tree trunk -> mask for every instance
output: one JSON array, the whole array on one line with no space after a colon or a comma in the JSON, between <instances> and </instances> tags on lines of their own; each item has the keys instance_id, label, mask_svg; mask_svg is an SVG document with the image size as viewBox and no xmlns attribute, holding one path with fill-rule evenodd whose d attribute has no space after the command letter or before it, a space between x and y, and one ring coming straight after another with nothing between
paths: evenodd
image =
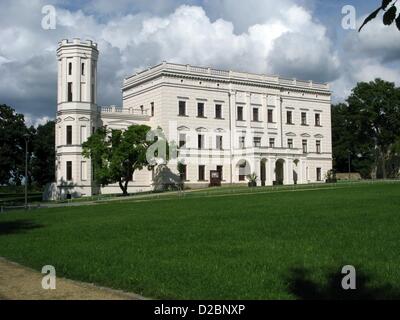
<instances>
[{"instance_id":1,"label":"tree trunk","mask_svg":"<svg viewBox=\"0 0 400 320\"><path fill-rule=\"evenodd\" d=\"M127 187L128 189L128 181L123 182L121 178L119 181L119 185L123 193L123 196L128 196Z\"/></svg>"}]
</instances>

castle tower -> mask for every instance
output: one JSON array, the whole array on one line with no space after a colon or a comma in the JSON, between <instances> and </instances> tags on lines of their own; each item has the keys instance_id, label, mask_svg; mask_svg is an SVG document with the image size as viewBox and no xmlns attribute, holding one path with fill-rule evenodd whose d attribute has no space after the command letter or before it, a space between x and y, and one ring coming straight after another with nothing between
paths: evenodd
<instances>
[{"instance_id":1,"label":"castle tower","mask_svg":"<svg viewBox=\"0 0 400 320\"><path fill-rule=\"evenodd\" d=\"M56 179L61 198L65 198L92 195L92 168L90 160L85 158L81 155L83 143L97 127L97 109L96 100L98 51L97 44L90 41L83 41L78 38L71 41L63 40L59 42L57 51L58 65L58 81L56 137Z\"/></svg>"}]
</instances>

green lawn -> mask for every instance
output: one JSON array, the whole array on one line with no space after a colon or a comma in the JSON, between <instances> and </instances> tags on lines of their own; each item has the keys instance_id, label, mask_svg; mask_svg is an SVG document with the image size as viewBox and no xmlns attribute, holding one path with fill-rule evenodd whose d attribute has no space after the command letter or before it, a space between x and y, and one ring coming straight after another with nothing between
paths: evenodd
<instances>
[{"instance_id":1,"label":"green lawn","mask_svg":"<svg viewBox=\"0 0 400 320\"><path fill-rule=\"evenodd\" d=\"M195 192L183 197L165 198L149 201L133 201L87 206L7 213L0 216L0 256L40 270L44 264L55 265L58 275L134 292L151 298L206 299L260 299L365 297L372 298L398 298L400 281L400 183L375 183L296 189L256 189L252 192L248 188ZM337 273L347 264L354 265L358 273L358 290L352 295L336 289L340 281Z\"/></svg>"}]
</instances>

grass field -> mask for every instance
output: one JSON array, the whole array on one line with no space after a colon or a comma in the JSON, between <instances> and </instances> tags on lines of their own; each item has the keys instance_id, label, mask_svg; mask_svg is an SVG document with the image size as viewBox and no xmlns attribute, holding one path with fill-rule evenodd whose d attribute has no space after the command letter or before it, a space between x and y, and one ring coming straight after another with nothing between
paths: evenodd
<instances>
[{"instance_id":1,"label":"grass field","mask_svg":"<svg viewBox=\"0 0 400 320\"><path fill-rule=\"evenodd\" d=\"M400 270L400 183L379 183L372 184L339 185L332 187L293 189L277 189L273 192L260 189L211 190L191 193L181 197L131 201L88 206L45 209L29 212L16 212L0 215L0 256L40 270L44 264L56 266L57 275L133 292L152 298L203 299L283 299L306 298L399 298ZM338 289L341 280L340 273L342 266L351 264L356 267L358 277L357 290L351 294Z\"/></svg>"}]
</instances>

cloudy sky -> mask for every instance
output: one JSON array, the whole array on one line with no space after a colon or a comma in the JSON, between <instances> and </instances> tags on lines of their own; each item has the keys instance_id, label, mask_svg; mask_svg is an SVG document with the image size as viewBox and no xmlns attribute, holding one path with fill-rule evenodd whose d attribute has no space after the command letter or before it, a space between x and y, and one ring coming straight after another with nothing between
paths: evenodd
<instances>
[{"instance_id":1,"label":"cloudy sky","mask_svg":"<svg viewBox=\"0 0 400 320\"><path fill-rule=\"evenodd\" d=\"M87 0L83 1L47 0L0 0L0 102L13 106L19 112L24 113L29 124L38 124L55 117L56 107L56 59L55 52L59 39L77 37L94 40L100 44L98 103L102 105L116 104L121 105L121 84L125 76L165 60L172 62L262 73L278 74L287 77L331 83L334 103L343 100L358 81L368 81L378 77L400 84L400 33L395 26L384 27L380 16L359 34L356 30L346 30L342 28L342 6L353 5L356 9L358 27L367 15L380 5L380 0L333 1L319 0L158 0ZM42 7L52 4L56 9L56 30L46 30L42 29Z\"/></svg>"}]
</instances>

